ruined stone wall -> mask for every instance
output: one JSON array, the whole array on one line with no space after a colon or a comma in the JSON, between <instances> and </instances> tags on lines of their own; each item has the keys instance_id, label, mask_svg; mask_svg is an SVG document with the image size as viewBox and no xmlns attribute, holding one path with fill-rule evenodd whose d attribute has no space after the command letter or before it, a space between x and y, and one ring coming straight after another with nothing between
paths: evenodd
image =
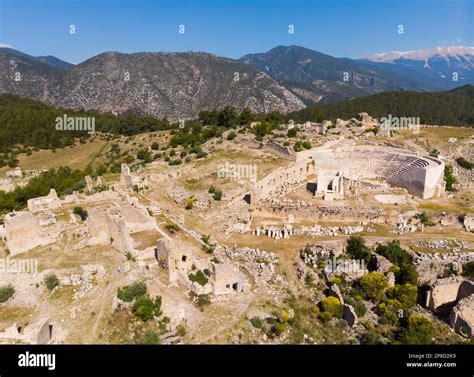
<instances>
[{"instance_id":1,"label":"ruined stone wall","mask_svg":"<svg viewBox=\"0 0 474 377\"><path fill-rule=\"evenodd\" d=\"M440 279L435 282L427 294L426 306L431 310L435 311L443 305L449 304L453 304L465 297L466 297L474 293L474 283L460 277L456 277L452 278Z\"/></svg>"},{"instance_id":2,"label":"ruined stone wall","mask_svg":"<svg viewBox=\"0 0 474 377\"><path fill-rule=\"evenodd\" d=\"M11 255L15 255L21 253L26 252L38 246L44 246L55 242L57 238L57 234L50 234L39 225L39 221L29 212L19 212L10 214L5 217L5 234L6 244Z\"/></svg>"},{"instance_id":3,"label":"ruined stone wall","mask_svg":"<svg viewBox=\"0 0 474 377\"><path fill-rule=\"evenodd\" d=\"M263 148L261 149L276 153L285 159L294 160L297 158L297 153L290 149L290 148L277 143L275 141L271 141L271 142L264 144Z\"/></svg>"},{"instance_id":4,"label":"ruined stone wall","mask_svg":"<svg viewBox=\"0 0 474 377\"><path fill-rule=\"evenodd\" d=\"M157 245L155 251L155 256L157 260L161 265L165 267L168 273L168 282L169 284L174 282L178 279L176 261L175 248L174 244L171 239L161 238L163 239L158 240Z\"/></svg>"},{"instance_id":5,"label":"ruined stone wall","mask_svg":"<svg viewBox=\"0 0 474 377\"><path fill-rule=\"evenodd\" d=\"M450 315L450 324L456 332L460 333L470 338L473 336L474 322L474 294L464 298L457 303Z\"/></svg>"},{"instance_id":6,"label":"ruined stone wall","mask_svg":"<svg viewBox=\"0 0 474 377\"><path fill-rule=\"evenodd\" d=\"M93 209L90 210L87 222L89 231L89 236L88 245L94 245L101 244L106 245L110 244L119 250L124 252L128 251L132 252L134 249L134 241L130 234L146 230L157 230L156 221L142 208L128 207L113 207L107 209L103 208Z\"/></svg>"},{"instance_id":7,"label":"ruined stone wall","mask_svg":"<svg viewBox=\"0 0 474 377\"><path fill-rule=\"evenodd\" d=\"M51 189L48 195L43 197L39 197L30 199L27 202L28 209L32 212L38 212L40 211L61 208L61 202L58 197L55 189Z\"/></svg>"},{"instance_id":8,"label":"ruined stone wall","mask_svg":"<svg viewBox=\"0 0 474 377\"><path fill-rule=\"evenodd\" d=\"M92 208L88 210L88 216L86 222L89 231L89 235L88 244L91 245L110 244L109 224L109 220L106 212L104 209L96 208Z\"/></svg>"},{"instance_id":9,"label":"ruined stone wall","mask_svg":"<svg viewBox=\"0 0 474 377\"><path fill-rule=\"evenodd\" d=\"M309 175L314 174L314 166L311 160L305 160L286 167L278 168L260 180L252 184L250 196L251 196L251 204L254 205L266 197L272 192L284 185L293 185L304 181Z\"/></svg>"},{"instance_id":10,"label":"ruined stone wall","mask_svg":"<svg viewBox=\"0 0 474 377\"><path fill-rule=\"evenodd\" d=\"M244 280L241 274L233 270L232 267L227 264L218 264L212 263L213 271L212 279L213 285L213 291L214 295L218 295L227 294L234 292L239 292L243 290Z\"/></svg>"}]
</instances>

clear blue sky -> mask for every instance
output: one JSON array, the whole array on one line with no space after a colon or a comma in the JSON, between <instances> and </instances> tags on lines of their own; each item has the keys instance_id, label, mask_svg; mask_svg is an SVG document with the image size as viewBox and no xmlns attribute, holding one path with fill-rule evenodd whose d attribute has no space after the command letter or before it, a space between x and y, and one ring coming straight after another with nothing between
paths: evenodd
<instances>
[{"instance_id":1,"label":"clear blue sky","mask_svg":"<svg viewBox=\"0 0 474 377\"><path fill-rule=\"evenodd\" d=\"M278 45L299 45L335 56L356 58L369 53L430 48L442 45L461 45L474 46L474 0L248 0L35 0L0 0L0 44L8 44L19 50L32 55L53 55L70 62L78 63L104 51L136 52L145 51L179 51L200 50L237 59L247 53L266 51ZM397 27L401 23L404 27L404 35L397 34ZM72 23L76 28L76 35L69 34L69 27ZM178 34L180 24L185 25L185 35ZM294 34L287 33L289 24L294 25Z\"/></svg>"}]
</instances>

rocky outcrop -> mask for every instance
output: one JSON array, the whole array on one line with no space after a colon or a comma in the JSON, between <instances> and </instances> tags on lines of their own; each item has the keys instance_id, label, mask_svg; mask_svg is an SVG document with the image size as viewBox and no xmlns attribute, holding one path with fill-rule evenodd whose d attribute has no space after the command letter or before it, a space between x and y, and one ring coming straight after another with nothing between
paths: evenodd
<instances>
[{"instance_id":1,"label":"rocky outcrop","mask_svg":"<svg viewBox=\"0 0 474 377\"><path fill-rule=\"evenodd\" d=\"M351 305L347 304L344 304L343 309L343 319L346 320L351 327L357 325L358 321L358 317L354 309Z\"/></svg>"}]
</instances>

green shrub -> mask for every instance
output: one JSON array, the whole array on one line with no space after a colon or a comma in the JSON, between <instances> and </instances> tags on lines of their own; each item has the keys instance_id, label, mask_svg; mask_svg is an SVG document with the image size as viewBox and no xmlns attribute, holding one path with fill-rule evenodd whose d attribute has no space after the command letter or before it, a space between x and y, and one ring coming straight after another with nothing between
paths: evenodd
<instances>
[{"instance_id":1,"label":"green shrub","mask_svg":"<svg viewBox=\"0 0 474 377\"><path fill-rule=\"evenodd\" d=\"M407 322L407 326L401 332L401 337L402 343L407 344L430 344L434 343L435 329L431 321L423 316L414 314L409 317Z\"/></svg>"},{"instance_id":2,"label":"green shrub","mask_svg":"<svg viewBox=\"0 0 474 377\"><path fill-rule=\"evenodd\" d=\"M463 157L460 157L456 159L457 164L463 168L470 170L472 170L474 167L474 163L471 162L467 160Z\"/></svg>"},{"instance_id":3,"label":"green shrub","mask_svg":"<svg viewBox=\"0 0 474 377\"><path fill-rule=\"evenodd\" d=\"M444 171L444 176L446 184L446 190L449 191L454 191L454 187L453 186L457 181L455 175L454 177L453 168L451 165L446 165Z\"/></svg>"},{"instance_id":4,"label":"green shrub","mask_svg":"<svg viewBox=\"0 0 474 377\"><path fill-rule=\"evenodd\" d=\"M433 226L434 224L434 222L429 219L428 215L424 212L423 212L418 215L418 217L419 219L422 224L428 226Z\"/></svg>"},{"instance_id":5,"label":"green shrub","mask_svg":"<svg viewBox=\"0 0 474 377\"><path fill-rule=\"evenodd\" d=\"M81 220L84 221L87 219L88 215L87 211L80 207L74 207L73 212L75 214L79 216L80 216Z\"/></svg>"},{"instance_id":6,"label":"green shrub","mask_svg":"<svg viewBox=\"0 0 474 377\"><path fill-rule=\"evenodd\" d=\"M307 140L305 140L301 142L301 144L303 148L308 150L312 148L310 147L312 147L310 142Z\"/></svg>"},{"instance_id":7,"label":"green shrub","mask_svg":"<svg viewBox=\"0 0 474 377\"><path fill-rule=\"evenodd\" d=\"M15 292L15 289L10 285L6 285L8 286L4 286L0 287L0 303L3 303L7 301L12 297Z\"/></svg>"},{"instance_id":8,"label":"green shrub","mask_svg":"<svg viewBox=\"0 0 474 377\"><path fill-rule=\"evenodd\" d=\"M186 334L186 326L182 323L177 326L177 332L180 337L184 337Z\"/></svg>"},{"instance_id":9,"label":"green shrub","mask_svg":"<svg viewBox=\"0 0 474 377\"><path fill-rule=\"evenodd\" d=\"M390 290L390 296L399 301L403 309L409 309L415 306L417 302L418 296L418 290L416 286L408 283L401 285L395 285L395 287Z\"/></svg>"},{"instance_id":10,"label":"green shrub","mask_svg":"<svg viewBox=\"0 0 474 377\"><path fill-rule=\"evenodd\" d=\"M169 165L172 166L174 166L182 164L182 160L180 159L177 159L169 161Z\"/></svg>"},{"instance_id":11,"label":"green shrub","mask_svg":"<svg viewBox=\"0 0 474 377\"><path fill-rule=\"evenodd\" d=\"M409 253L401 248L398 240L394 240L385 245L378 245L375 251L386 258L395 265L400 266L403 264L410 263L411 259Z\"/></svg>"},{"instance_id":12,"label":"green shrub","mask_svg":"<svg viewBox=\"0 0 474 377\"><path fill-rule=\"evenodd\" d=\"M388 260L400 268L395 274L396 276L396 283L401 284L409 283L413 285L417 285L418 275L417 269L412 263L412 259L409 253L405 250L401 248L398 240L394 240L385 245L377 245L376 252L381 255L388 259Z\"/></svg>"},{"instance_id":13,"label":"green shrub","mask_svg":"<svg viewBox=\"0 0 474 377\"><path fill-rule=\"evenodd\" d=\"M251 318L250 321L253 327L254 327L258 329L263 329L265 325L264 321L259 317L256 316L256 317Z\"/></svg>"},{"instance_id":14,"label":"green shrub","mask_svg":"<svg viewBox=\"0 0 474 377\"><path fill-rule=\"evenodd\" d=\"M180 228L177 224L173 223L169 223L165 225L165 228L169 233L174 234L176 232L180 230Z\"/></svg>"},{"instance_id":15,"label":"green shrub","mask_svg":"<svg viewBox=\"0 0 474 377\"><path fill-rule=\"evenodd\" d=\"M371 257L371 252L369 248L365 245L365 241L361 236L353 235L348 239L346 249L347 253L353 257L353 258L360 259L364 260L367 265L370 261Z\"/></svg>"},{"instance_id":16,"label":"green shrub","mask_svg":"<svg viewBox=\"0 0 474 377\"><path fill-rule=\"evenodd\" d=\"M377 311L381 318L381 324L388 324L395 325L398 321L398 313L402 308L402 304L398 300L390 299L382 303L377 306Z\"/></svg>"},{"instance_id":17,"label":"green shrub","mask_svg":"<svg viewBox=\"0 0 474 377\"><path fill-rule=\"evenodd\" d=\"M222 198L222 191L220 189L216 189L213 195L213 199L216 201L220 201Z\"/></svg>"},{"instance_id":18,"label":"green shrub","mask_svg":"<svg viewBox=\"0 0 474 377\"><path fill-rule=\"evenodd\" d=\"M156 332L152 330L147 330L143 335L139 337L136 343L139 344L150 345L159 344L160 342L160 335Z\"/></svg>"},{"instance_id":19,"label":"green shrub","mask_svg":"<svg viewBox=\"0 0 474 377\"><path fill-rule=\"evenodd\" d=\"M122 287L118 289L117 297L123 301L128 302L132 302L133 300L146 294L147 290L146 284L143 282L135 282L130 285Z\"/></svg>"},{"instance_id":20,"label":"green shrub","mask_svg":"<svg viewBox=\"0 0 474 377\"><path fill-rule=\"evenodd\" d=\"M149 152L145 149L142 149L137 152L137 159L141 160L145 163L150 163L152 160L152 158Z\"/></svg>"},{"instance_id":21,"label":"green shrub","mask_svg":"<svg viewBox=\"0 0 474 377\"><path fill-rule=\"evenodd\" d=\"M195 199L194 197L191 197L186 200L185 209L188 210L192 209L194 205Z\"/></svg>"},{"instance_id":22,"label":"green shrub","mask_svg":"<svg viewBox=\"0 0 474 377\"><path fill-rule=\"evenodd\" d=\"M383 274L376 272L371 272L363 276L359 280L360 284L363 291L368 298L375 300L379 300L381 297L384 291L388 286L387 278Z\"/></svg>"},{"instance_id":23,"label":"green shrub","mask_svg":"<svg viewBox=\"0 0 474 377\"><path fill-rule=\"evenodd\" d=\"M48 290L52 291L54 288L58 286L60 282L59 281L58 277L55 274L51 273L44 277L44 282Z\"/></svg>"},{"instance_id":24,"label":"green shrub","mask_svg":"<svg viewBox=\"0 0 474 377\"><path fill-rule=\"evenodd\" d=\"M297 136L298 131L299 130L295 127L292 128L287 131L287 136L291 138L293 138Z\"/></svg>"},{"instance_id":25,"label":"green shrub","mask_svg":"<svg viewBox=\"0 0 474 377\"><path fill-rule=\"evenodd\" d=\"M323 299L321 304L323 311L332 317L342 318L342 307L341 303L338 298L330 296Z\"/></svg>"},{"instance_id":26,"label":"green shrub","mask_svg":"<svg viewBox=\"0 0 474 377\"><path fill-rule=\"evenodd\" d=\"M274 334L277 336L280 336L286 329L286 327L284 323L276 322L278 323L275 323L272 329Z\"/></svg>"},{"instance_id":27,"label":"green shrub","mask_svg":"<svg viewBox=\"0 0 474 377\"><path fill-rule=\"evenodd\" d=\"M293 149L295 152L299 152L303 150L304 149L301 142L299 141L294 144Z\"/></svg>"},{"instance_id":28,"label":"green shrub","mask_svg":"<svg viewBox=\"0 0 474 377\"><path fill-rule=\"evenodd\" d=\"M463 269L462 276L470 278L474 278L474 261L470 261L472 262L467 262L467 263L463 265Z\"/></svg>"},{"instance_id":29,"label":"green shrub","mask_svg":"<svg viewBox=\"0 0 474 377\"><path fill-rule=\"evenodd\" d=\"M161 315L161 302L162 304L161 296L157 296L153 301L149 296L141 296L136 298L133 304L132 308L132 312L137 316L143 321L147 321L152 319L156 316Z\"/></svg>"},{"instance_id":30,"label":"green shrub","mask_svg":"<svg viewBox=\"0 0 474 377\"><path fill-rule=\"evenodd\" d=\"M362 317L367 311L367 309L362 300L362 297L354 298L355 297L345 295L344 298L345 303L351 305L354 309L354 310L358 317Z\"/></svg>"},{"instance_id":31,"label":"green shrub","mask_svg":"<svg viewBox=\"0 0 474 377\"><path fill-rule=\"evenodd\" d=\"M196 158L199 159L207 157L207 153L203 151L201 151L197 153Z\"/></svg>"},{"instance_id":32,"label":"green shrub","mask_svg":"<svg viewBox=\"0 0 474 377\"><path fill-rule=\"evenodd\" d=\"M197 295L195 292L191 291L189 295L190 295L190 298L194 301L201 311L203 311L205 306L209 305L212 303L208 294L203 294Z\"/></svg>"},{"instance_id":33,"label":"green shrub","mask_svg":"<svg viewBox=\"0 0 474 377\"><path fill-rule=\"evenodd\" d=\"M136 259L130 251L129 250L126 254L126 257L128 261L136 261Z\"/></svg>"},{"instance_id":34,"label":"green shrub","mask_svg":"<svg viewBox=\"0 0 474 377\"><path fill-rule=\"evenodd\" d=\"M380 336L375 329L371 327L372 328L367 329L367 331L362 334L359 340L360 344L375 345L382 344L382 342Z\"/></svg>"},{"instance_id":35,"label":"green shrub","mask_svg":"<svg viewBox=\"0 0 474 377\"><path fill-rule=\"evenodd\" d=\"M209 279L208 278L203 272L202 270L198 270L195 274L190 273L188 276L189 280L193 282L197 282L199 284L203 286L207 284Z\"/></svg>"},{"instance_id":36,"label":"green shrub","mask_svg":"<svg viewBox=\"0 0 474 377\"><path fill-rule=\"evenodd\" d=\"M434 149L428 154L432 157L438 158L440 153L441 152L437 149Z\"/></svg>"},{"instance_id":37,"label":"green shrub","mask_svg":"<svg viewBox=\"0 0 474 377\"><path fill-rule=\"evenodd\" d=\"M419 275L415 265L409 264L402 264L404 265L400 266L400 270L395 274L396 276L396 282L399 284L404 284L408 283L413 285L417 285Z\"/></svg>"}]
</instances>

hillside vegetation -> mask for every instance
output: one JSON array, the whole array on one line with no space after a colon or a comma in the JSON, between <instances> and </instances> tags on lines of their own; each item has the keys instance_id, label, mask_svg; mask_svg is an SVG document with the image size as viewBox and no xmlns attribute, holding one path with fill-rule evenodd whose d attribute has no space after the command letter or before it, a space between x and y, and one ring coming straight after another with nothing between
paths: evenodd
<instances>
[{"instance_id":1,"label":"hillside vegetation","mask_svg":"<svg viewBox=\"0 0 474 377\"><path fill-rule=\"evenodd\" d=\"M317 106L290 113L288 117L296 122L315 121L322 119L348 119L354 117L361 112L368 112L371 116L379 118L390 115L400 117L420 117L421 124L460 126L474 126L474 86L467 85L449 92L429 93L407 92L388 92L355 99L335 104Z\"/></svg>"}]
</instances>

